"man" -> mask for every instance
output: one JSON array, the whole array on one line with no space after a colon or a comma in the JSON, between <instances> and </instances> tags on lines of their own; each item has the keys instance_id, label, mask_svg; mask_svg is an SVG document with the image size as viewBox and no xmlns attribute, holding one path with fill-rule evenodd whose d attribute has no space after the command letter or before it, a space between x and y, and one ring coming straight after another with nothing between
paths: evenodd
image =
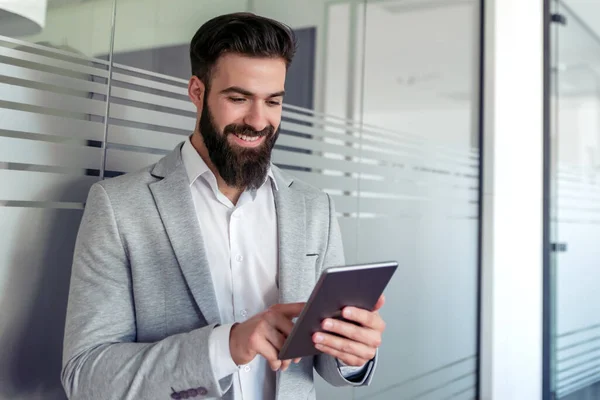
<instances>
[{"instance_id":1,"label":"man","mask_svg":"<svg viewBox=\"0 0 600 400\"><path fill-rule=\"evenodd\" d=\"M313 339L321 354L297 360L278 360L278 352L290 331L323 268L344 263L340 232L330 197L278 169L269 162L280 124L286 72L296 50L293 32L283 24L248 13L220 16L202 26L191 41L192 77L189 82L189 97L198 109L198 124L192 136L159 162L147 169L95 184L90 191L75 250L66 327L62 381L67 394L71 399L177 399L199 397L235 399L314 399L313 368L327 381L335 386L369 384L385 324L377 312L384 302L381 298L374 311L347 308L343 315L359 325L327 320Z\"/></svg>"}]
</instances>

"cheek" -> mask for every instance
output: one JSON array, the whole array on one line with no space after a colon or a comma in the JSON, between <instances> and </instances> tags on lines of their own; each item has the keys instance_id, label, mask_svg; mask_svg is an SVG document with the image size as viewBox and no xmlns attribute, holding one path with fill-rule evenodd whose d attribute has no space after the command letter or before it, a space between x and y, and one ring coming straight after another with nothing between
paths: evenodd
<instances>
[{"instance_id":1,"label":"cheek","mask_svg":"<svg viewBox=\"0 0 600 400\"><path fill-rule=\"evenodd\" d=\"M274 109L269 113L268 118L269 124L273 126L276 129L278 129L280 124L281 124L282 114L281 108L277 108L279 109Z\"/></svg>"},{"instance_id":2,"label":"cheek","mask_svg":"<svg viewBox=\"0 0 600 400\"><path fill-rule=\"evenodd\" d=\"M223 102L218 105L214 108L213 115L215 121L219 126L223 127L233 123L238 123L238 124L242 122L246 113L244 107L227 102Z\"/></svg>"}]
</instances>

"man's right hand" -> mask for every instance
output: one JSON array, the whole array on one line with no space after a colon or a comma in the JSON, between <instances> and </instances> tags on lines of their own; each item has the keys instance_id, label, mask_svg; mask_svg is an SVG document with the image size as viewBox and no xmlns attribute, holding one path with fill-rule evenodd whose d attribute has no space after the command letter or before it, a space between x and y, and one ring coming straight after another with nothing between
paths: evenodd
<instances>
[{"instance_id":1,"label":"man's right hand","mask_svg":"<svg viewBox=\"0 0 600 400\"><path fill-rule=\"evenodd\" d=\"M291 303L289 304L278 304L242 323L236 324L231 328L229 343L231 356L236 365L242 365L250 363L258 354L265 358L273 371L281 370L285 372L292 360L278 360L278 354L286 339L292 331L293 325L292 319L299 316L306 303ZM293 361L298 363L300 358Z\"/></svg>"}]
</instances>

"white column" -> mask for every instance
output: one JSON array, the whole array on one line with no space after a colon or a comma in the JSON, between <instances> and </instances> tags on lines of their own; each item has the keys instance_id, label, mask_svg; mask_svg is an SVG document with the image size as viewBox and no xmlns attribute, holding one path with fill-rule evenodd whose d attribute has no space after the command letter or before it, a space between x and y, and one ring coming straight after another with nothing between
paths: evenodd
<instances>
[{"instance_id":1,"label":"white column","mask_svg":"<svg viewBox=\"0 0 600 400\"><path fill-rule=\"evenodd\" d=\"M543 172L543 0L487 0L485 4L484 148L483 153L483 228L482 293L480 396L481 400L542 399L542 309L543 257L542 246Z\"/></svg>"}]
</instances>

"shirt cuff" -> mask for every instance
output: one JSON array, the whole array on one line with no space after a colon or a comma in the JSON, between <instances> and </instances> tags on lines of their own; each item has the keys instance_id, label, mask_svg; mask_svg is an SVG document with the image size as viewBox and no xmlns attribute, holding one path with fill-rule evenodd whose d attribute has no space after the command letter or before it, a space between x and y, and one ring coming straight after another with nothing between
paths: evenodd
<instances>
[{"instance_id":1,"label":"shirt cuff","mask_svg":"<svg viewBox=\"0 0 600 400\"><path fill-rule=\"evenodd\" d=\"M360 376L363 376L368 368L369 361L362 366L349 366L342 361L338 359L336 359L341 375L346 379L351 380Z\"/></svg>"},{"instance_id":2,"label":"shirt cuff","mask_svg":"<svg viewBox=\"0 0 600 400\"><path fill-rule=\"evenodd\" d=\"M234 373L238 370L238 366L234 362L231 355L229 343L230 333L233 324L228 324L224 325L221 325L213 329L209 338L209 355L214 374L218 381Z\"/></svg>"}]
</instances>

